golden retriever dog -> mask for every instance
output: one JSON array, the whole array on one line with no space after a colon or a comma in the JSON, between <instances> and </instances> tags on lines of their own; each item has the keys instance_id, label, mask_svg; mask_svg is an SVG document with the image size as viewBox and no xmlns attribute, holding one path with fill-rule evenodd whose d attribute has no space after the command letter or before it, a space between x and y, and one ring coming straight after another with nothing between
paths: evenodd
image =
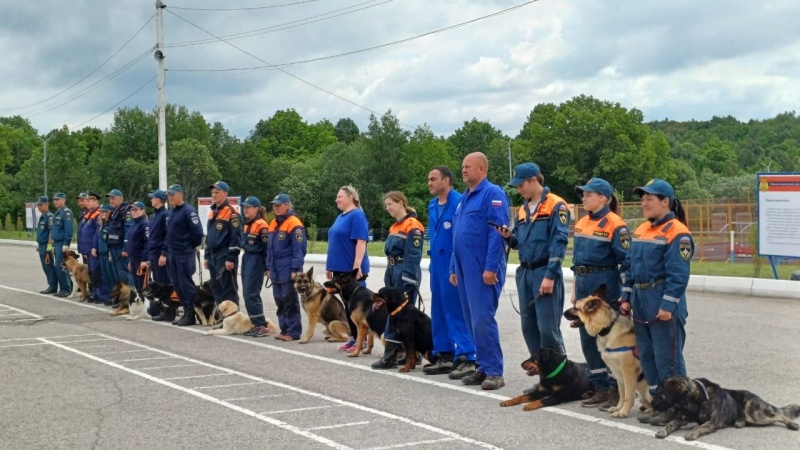
<instances>
[{"instance_id":1,"label":"golden retriever dog","mask_svg":"<svg viewBox=\"0 0 800 450\"><path fill-rule=\"evenodd\" d=\"M641 406L646 410L650 410L652 406L652 399L639 361L634 354L636 344L632 318L622 316L605 301L606 286L602 284L594 294L577 301L574 307L565 311L564 316L569 320L579 320L584 326L589 335L596 337L598 349L604 362L609 368L617 381L620 399L617 405L607 410L616 418L627 418L636 398L634 392L639 392Z\"/></svg>"},{"instance_id":2,"label":"golden retriever dog","mask_svg":"<svg viewBox=\"0 0 800 450\"><path fill-rule=\"evenodd\" d=\"M244 313L240 311L238 306L233 301L225 300L218 307L219 312L223 315L222 324L222 328L218 329L214 329L204 333L204 335L216 335L220 336L241 335L251 329L253 325L249 317ZM278 326L269 318L264 316L271 334L278 331Z\"/></svg>"},{"instance_id":3,"label":"golden retriever dog","mask_svg":"<svg viewBox=\"0 0 800 450\"><path fill-rule=\"evenodd\" d=\"M69 296L71 299L77 295L77 287L80 286L81 297L80 302L85 302L88 294L90 281L88 264L81 264L77 259L78 255L74 251L70 250L65 253L65 257L61 270L66 269L73 279L72 287L72 291Z\"/></svg>"}]
</instances>

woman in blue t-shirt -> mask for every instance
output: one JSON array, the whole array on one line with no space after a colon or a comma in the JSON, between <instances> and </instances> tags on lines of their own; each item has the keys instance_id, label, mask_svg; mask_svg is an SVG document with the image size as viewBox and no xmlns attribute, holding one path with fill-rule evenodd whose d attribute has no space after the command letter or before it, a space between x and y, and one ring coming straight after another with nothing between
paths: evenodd
<instances>
[{"instance_id":1,"label":"woman in blue t-shirt","mask_svg":"<svg viewBox=\"0 0 800 450\"><path fill-rule=\"evenodd\" d=\"M365 214L361 208L358 192L354 187L347 185L339 189L336 198L337 207L343 212L336 218L328 233L328 249L326 263L326 274L329 281L336 273L349 273L354 269L359 269L358 279L363 280L369 272L369 259L366 254L366 247L369 236L369 225ZM356 328L349 318L351 333L350 339L338 349L344 351L354 351Z\"/></svg>"}]
</instances>

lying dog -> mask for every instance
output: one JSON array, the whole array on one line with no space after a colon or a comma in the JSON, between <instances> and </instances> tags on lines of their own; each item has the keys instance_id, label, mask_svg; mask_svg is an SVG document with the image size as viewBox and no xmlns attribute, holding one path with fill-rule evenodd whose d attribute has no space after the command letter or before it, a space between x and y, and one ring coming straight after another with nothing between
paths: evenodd
<instances>
[{"instance_id":1,"label":"lying dog","mask_svg":"<svg viewBox=\"0 0 800 450\"><path fill-rule=\"evenodd\" d=\"M634 354L636 343L632 319L622 316L609 305L604 299L606 292L606 285L601 285L596 292L588 297L578 300L575 306L564 312L564 317L571 321L579 320L584 326L588 334L596 338L598 349L603 361L611 371L618 384L619 398L618 404L608 409L614 418L627 418L635 399L635 392L639 393L641 406L646 410L650 410L652 399L639 361Z\"/></svg>"},{"instance_id":2,"label":"lying dog","mask_svg":"<svg viewBox=\"0 0 800 450\"><path fill-rule=\"evenodd\" d=\"M80 287L81 298L80 302L85 302L89 291L90 278L89 273L89 269L87 264L81 264L77 259L79 255L72 250L68 250L65 255L61 270L67 270L72 278L73 280L72 287L72 291L69 296L71 299L77 295L77 289L79 285Z\"/></svg>"},{"instance_id":3,"label":"lying dog","mask_svg":"<svg viewBox=\"0 0 800 450\"><path fill-rule=\"evenodd\" d=\"M224 300L219 306L219 310L223 316L221 329L216 329L205 332L204 335L218 335L223 336L236 335L240 335L249 330L254 326L248 316L241 312L236 304L228 300Z\"/></svg>"},{"instance_id":4,"label":"lying dog","mask_svg":"<svg viewBox=\"0 0 800 450\"><path fill-rule=\"evenodd\" d=\"M313 336L317 322L321 323L325 328L323 332L327 341L332 342L346 342L349 336L349 328L343 302L336 296L328 292L324 286L313 279L313 265L308 272L298 274L294 280L294 286L300 297L301 303L308 317L307 333L300 339L298 343L307 343Z\"/></svg>"},{"instance_id":5,"label":"lying dog","mask_svg":"<svg viewBox=\"0 0 800 450\"><path fill-rule=\"evenodd\" d=\"M150 307L150 303L143 293L132 291L132 297L129 308L129 314L126 320L152 319L148 312Z\"/></svg>"},{"instance_id":6,"label":"lying dog","mask_svg":"<svg viewBox=\"0 0 800 450\"><path fill-rule=\"evenodd\" d=\"M129 314L129 308L132 296L135 295L135 291L132 286L126 284L119 280L112 290L110 296L112 303L118 303L118 305L110 315L115 316Z\"/></svg>"},{"instance_id":7,"label":"lying dog","mask_svg":"<svg viewBox=\"0 0 800 450\"><path fill-rule=\"evenodd\" d=\"M388 313L384 308L374 309L372 298L373 292L367 288L361 286L356 279L359 270L355 269L350 273L338 274L334 276L332 280L325 282L324 286L341 295L347 307L347 313L357 328L357 333L354 351L347 355L351 357L358 357L362 352L366 340L367 348L363 350L363 354L370 354L374 346L374 337L381 337L385 329Z\"/></svg>"},{"instance_id":8,"label":"lying dog","mask_svg":"<svg viewBox=\"0 0 800 450\"><path fill-rule=\"evenodd\" d=\"M415 307L403 293L392 287L385 287L380 289L378 293L372 296L373 302L380 307L385 307L390 316L389 320L391 325L396 331L405 349L406 355L406 364L398 370L404 373L414 369L417 363L417 352L421 353L430 360L429 354L433 349L431 318Z\"/></svg>"},{"instance_id":9,"label":"lying dog","mask_svg":"<svg viewBox=\"0 0 800 450\"><path fill-rule=\"evenodd\" d=\"M653 403L654 409L661 412L673 410L674 418L665 427L656 433L656 437L664 438L691 421L699 424L685 435L685 439L690 441L724 428L730 427L741 428L747 425L760 426L782 423L790 430L798 430L800 426L792 420L800 417L800 405L794 404L779 408L770 404L751 392L744 390L732 390L724 389L705 378L691 379L681 376L673 376L659 383Z\"/></svg>"},{"instance_id":10,"label":"lying dog","mask_svg":"<svg viewBox=\"0 0 800 450\"><path fill-rule=\"evenodd\" d=\"M521 364L528 376L539 375L540 382L535 386L534 392L518 396L500 403L501 407L513 406L525 403L524 411L531 411L545 407L578 400L587 395L593 395L594 388L589 378L586 364L572 362L552 348L541 348L538 353Z\"/></svg>"},{"instance_id":11,"label":"lying dog","mask_svg":"<svg viewBox=\"0 0 800 450\"><path fill-rule=\"evenodd\" d=\"M219 320L216 302L214 300L211 288L211 281L207 280L200 286L196 286L197 291L194 302L194 311L197 319L202 326L212 326L218 323Z\"/></svg>"}]
</instances>

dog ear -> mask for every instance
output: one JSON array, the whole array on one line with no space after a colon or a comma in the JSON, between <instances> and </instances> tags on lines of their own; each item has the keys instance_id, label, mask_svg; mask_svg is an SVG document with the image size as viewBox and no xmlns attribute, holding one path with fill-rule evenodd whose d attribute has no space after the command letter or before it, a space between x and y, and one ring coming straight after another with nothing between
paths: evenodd
<instances>
[{"instance_id":1,"label":"dog ear","mask_svg":"<svg viewBox=\"0 0 800 450\"><path fill-rule=\"evenodd\" d=\"M602 299L606 299L606 292L607 288L605 284L601 284L597 289L592 295Z\"/></svg>"},{"instance_id":2,"label":"dog ear","mask_svg":"<svg viewBox=\"0 0 800 450\"><path fill-rule=\"evenodd\" d=\"M310 279L313 279L313 272L314 268L313 265L312 265L306 274Z\"/></svg>"},{"instance_id":3,"label":"dog ear","mask_svg":"<svg viewBox=\"0 0 800 450\"><path fill-rule=\"evenodd\" d=\"M587 301L584 306L584 312L586 313L590 313L601 308L602 302L604 301L596 298L594 298Z\"/></svg>"}]
</instances>

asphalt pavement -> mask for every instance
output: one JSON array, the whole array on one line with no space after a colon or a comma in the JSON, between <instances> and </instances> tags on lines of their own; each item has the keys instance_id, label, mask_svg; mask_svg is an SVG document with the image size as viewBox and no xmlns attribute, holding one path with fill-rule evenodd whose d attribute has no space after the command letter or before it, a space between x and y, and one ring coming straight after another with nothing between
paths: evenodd
<instances>
[{"instance_id":1,"label":"asphalt pavement","mask_svg":"<svg viewBox=\"0 0 800 450\"><path fill-rule=\"evenodd\" d=\"M677 449L692 447L712 449L800 449L800 433L779 426L723 430L694 442L684 441L685 428L666 440L655 439L655 427L640 425L634 418L614 419L607 414L572 403L527 413L519 407L501 408L499 402L520 393L534 383L518 366L528 356L521 336L519 318L510 303L518 301L512 279L505 289L497 315L505 360L505 388L487 393L441 376L424 376L420 367L410 374L370 370L369 365L381 356L380 344L373 354L351 359L323 340L320 326L311 343L283 342L270 338L208 337L200 334L208 329L198 326L187 328L111 317L108 308L37 293L46 286L34 249L0 245L0 359L0 448L27 449L129 448L245 448L249 446L303 449L429 448L578 449L584 448ZM800 401L800 302L795 300L690 294L685 356L690 377L706 377L726 387L749 389L777 406ZM578 333L565 323L561 324L570 358L582 362ZM266 313L275 320L275 305L270 291L262 291ZM381 287L382 268L370 273L369 288ZM430 307L426 278L421 292ZM318 280L324 273L322 265L314 265Z\"/></svg>"}]
</instances>

